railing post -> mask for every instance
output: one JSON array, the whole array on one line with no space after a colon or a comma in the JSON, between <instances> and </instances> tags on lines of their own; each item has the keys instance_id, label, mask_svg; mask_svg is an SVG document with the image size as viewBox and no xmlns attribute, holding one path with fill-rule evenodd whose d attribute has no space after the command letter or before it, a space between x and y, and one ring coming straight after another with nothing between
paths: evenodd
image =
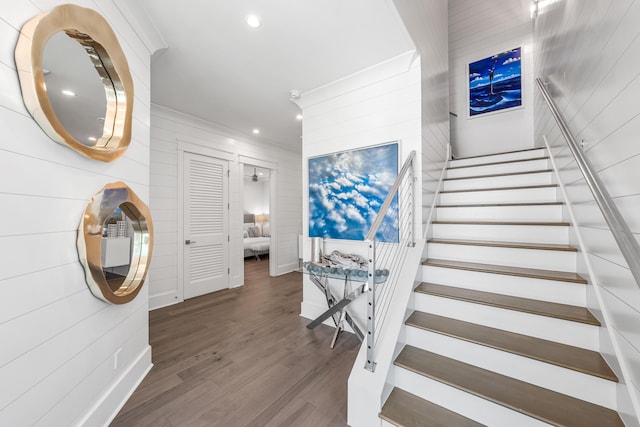
<instances>
[{"instance_id":1,"label":"railing post","mask_svg":"<svg viewBox=\"0 0 640 427\"><path fill-rule=\"evenodd\" d=\"M374 350L375 328L375 248L375 238L371 240L367 238L366 242L368 249L368 265L367 288L367 335L366 339L367 343L367 361L365 367L368 371L374 372L376 364L374 361Z\"/></svg>"}]
</instances>

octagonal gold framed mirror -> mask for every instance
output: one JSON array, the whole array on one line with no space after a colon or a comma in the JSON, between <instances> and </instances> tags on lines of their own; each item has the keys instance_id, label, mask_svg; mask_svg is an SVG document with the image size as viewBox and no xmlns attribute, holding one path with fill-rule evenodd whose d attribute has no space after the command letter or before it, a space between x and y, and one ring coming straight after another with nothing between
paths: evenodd
<instances>
[{"instance_id":1,"label":"octagonal gold framed mirror","mask_svg":"<svg viewBox=\"0 0 640 427\"><path fill-rule=\"evenodd\" d=\"M134 97L133 82L125 55L110 25L97 11L70 4L64 4L53 8L50 12L34 17L23 26L16 46L15 57L24 102L29 112L46 134L55 141L93 159L109 162L123 155L131 141L132 114Z\"/></svg>"},{"instance_id":2,"label":"octagonal gold framed mirror","mask_svg":"<svg viewBox=\"0 0 640 427\"><path fill-rule=\"evenodd\" d=\"M79 227L77 245L80 261L84 268L86 280L92 293L101 300L115 304L124 304L134 299L143 285L148 270L153 248L153 227L149 209L145 203L123 182L109 183L93 197L86 208Z\"/></svg>"}]
</instances>

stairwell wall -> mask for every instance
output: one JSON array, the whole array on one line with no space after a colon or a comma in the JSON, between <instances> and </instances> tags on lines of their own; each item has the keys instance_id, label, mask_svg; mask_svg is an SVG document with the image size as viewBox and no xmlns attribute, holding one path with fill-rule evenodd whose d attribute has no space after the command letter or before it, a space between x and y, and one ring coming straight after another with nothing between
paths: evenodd
<instances>
[{"instance_id":1,"label":"stairwell wall","mask_svg":"<svg viewBox=\"0 0 640 427\"><path fill-rule=\"evenodd\" d=\"M547 2L540 10L534 25L535 67L536 75L549 83L548 89L577 140L585 143L584 152L610 193L637 239L640 235L640 149L638 138L640 131L640 105L636 99L640 89L640 27L640 0L619 1L573 1ZM603 352L611 359L615 349L626 374L624 384L629 387L630 399L623 388L619 394L620 408L624 416L637 424L640 396L640 291L631 274L547 107L537 91L535 105L535 144L541 144L544 136L549 142L587 251L586 256L594 274L590 280L599 285L602 304L601 312L594 291L590 294L590 305L599 316L609 320L609 328L614 348L603 338ZM579 265L580 274L588 274L587 264L581 261Z\"/></svg>"},{"instance_id":2,"label":"stairwell wall","mask_svg":"<svg viewBox=\"0 0 640 427\"><path fill-rule=\"evenodd\" d=\"M456 115L451 117L451 141L454 158L465 157L524 149L533 148L533 74L532 23L528 13L520 1L486 0L481 1L467 0L449 0L449 34L448 38L449 56L450 111ZM522 83L523 108L517 108L476 116L469 118L468 97L468 80L467 73L468 63L521 46Z\"/></svg>"},{"instance_id":3,"label":"stairwell wall","mask_svg":"<svg viewBox=\"0 0 640 427\"><path fill-rule=\"evenodd\" d=\"M149 198L150 49L139 37L145 30L133 26L115 1L78 0L73 3L99 11L112 27L128 60L135 88L131 145L122 158L109 163L91 160L51 140L31 117L23 104L14 57L14 51L20 30L26 21L64 2L46 0L17 0L3 3L0 12L0 169L0 205L3 209L0 229L0 422L2 426L48 425L52 426L107 425L151 367L151 350L148 342L148 282L132 302L122 305L107 304L93 296L87 286L76 248L77 229L87 203L105 184L120 180L125 182L148 204Z\"/></svg>"}]
</instances>

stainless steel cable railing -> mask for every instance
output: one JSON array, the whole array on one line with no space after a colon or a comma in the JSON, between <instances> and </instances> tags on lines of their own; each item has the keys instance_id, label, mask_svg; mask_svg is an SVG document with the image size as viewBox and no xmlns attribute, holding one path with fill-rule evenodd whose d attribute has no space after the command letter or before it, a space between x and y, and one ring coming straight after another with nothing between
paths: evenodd
<instances>
[{"instance_id":1,"label":"stainless steel cable railing","mask_svg":"<svg viewBox=\"0 0 640 427\"><path fill-rule=\"evenodd\" d=\"M417 232L414 217L414 201L415 193L414 186L416 173L415 168L415 162L416 152L412 151L402 167L373 224L368 232L365 240L368 250L368 278L366 289L368 299L367 304L367 330L366 334L367 356L366 369L373 372L375 368L375 349L380 331L390 310L393 296L398 286L404 260L409 248L415 246Z\"/></svg>"},{"instance_id":2,"label":"stainless steel cable railing","mask_svg":"<svg viewBox=\"0 0 640 427\"><path fill-rule=\"evenodd\" d=\"M640 246L631 231L619 210L597 174L584 154L550 95L543 80L537 77L536 83L558 126L567 143L586 182L625 259L638 286L640 287Z\"/></svg>"}]
</instances>

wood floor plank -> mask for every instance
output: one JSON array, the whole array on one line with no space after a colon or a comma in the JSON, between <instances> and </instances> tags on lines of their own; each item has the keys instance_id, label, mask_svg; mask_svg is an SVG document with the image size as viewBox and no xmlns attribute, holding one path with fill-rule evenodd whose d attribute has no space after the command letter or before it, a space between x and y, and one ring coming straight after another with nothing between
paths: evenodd
<instances>
[{"instance_id":1,"label":"wood floor plank","mask_svg":"<svg viewBox=\"0 0 640 427\"><path fill-rule=\"evenodd\" d=\"M489 166L506 164L511 163L517 163L531 161L543 160L547 160L550 158L547 156L540 156L542 157L537 157L511 160L497 161L485 163L481 163L469 165L461 166L453 166L446 169L450 170L454 170L466 168L471 168L485 166Z\"/></svg>"},{"instance_id":2,"label":"wood floor plank","mask_svg":"<svg viewBox=\"0 0 640 427\"><path fill-rule=\"evenodd\" d=\"M460 177L448 178L444 178L443 181L449 181L467 179L483 178L496 177L516 175L520 175L540 173L548 173L554 171L551 169L543 169L539 170L527 171L522 172L500 173L495 174L479 175Z\"/></svg>"},{"instance_id":3,"label":"wood floor plank","mask_svg":"<svg viewBox=\"0 0 640 427\"><path fill-rule=\"evenodd\" d=\"M457 221L453 220L436 220L431 223L436 224L466 225L494 225L535 226L569 226L572 225L568 222L544 222L522 221L484 221L462 220Z\"/></svg>"},{"instance_id":4,"label":"wood floor plank","mask_svg":"<svg viewBox=\"0 0 640 427\"><path fill-rule=\"evenodd\" d=\"M427 283L421 283L415 290L416 292L433 295L486 305L538 315L597 326L601 324L594 315L586 308L582 307L523 298L456 287Z\"/></svg>"},{"instance_id":5,"label":"wood floor plank","mask_svg":"<svg viewBox=\"0 0 640 427\"><path fill-rule=\"evenodd\" d=\"M395 364L400 367L467 392L556 426L569 427L624 427L623 422L615 411L502 375L410 346L405 346L396 359Z\"/></svg>"},{"instance_id":6,"label":"wood floor plank","mask_svg":"<svg viewBox=\"0 0 640 427\"><path fill-rule=\"evenodd\" d=\"M434 259L427 259L422 264L428 266L457 269L482 272L496 274L516 276L568 282L576 283L587 284L587 280L575 273L558 271L506 266L458 261Z\"/></svg>"},{"instance_id":7,"label":"wood floor plank","mask_svg":"<svg viewBox=\"0 0 640 427\"><path fill-rule=\"evenodd\" d=\"M594 351L533 337L445 317L422 312L414 311L406 321L407 325L459 339L526 357L608 380L617 382L618 378L606 362L600 353Z\"/></svg>"},{"instance_id":8,"label":"wood floor plank","mask_svg":"<svg viewBox=\"0 0 640 427\"><path fill-rule=\"evenodd\" d=\"M460 193L475 192L495 191L524 190L546 188L556 188L559 186L556 184L546 184L544 185L532 185L526 186L504 187L499 187L477 188L472 189L452 190L446 190L440 191L440 194Z\"/></svg>"},{"instance_id":9,"label":"wood floor plank","mask_svg":"<svg viewBox=\"0 0 640 427\"><path fill-rule=\"evenodd\" d=\"M512 242L490 241L465 240L459 239L451 239L433 238L427 241L428 243L461 245L476 246L482 246L506 248L528 249L539 250L550 250L572 252L577 252L577 248L567 245L534 243Z\"/></svg>"},{"instance_id":10,"label":"wood floor plank","mask_svg":"<svg viewBox=\"0 0 640 427\"><path fill-rule=\"evenodd\" d=\"M356 336L342 332L333 351L329 347L334 329L323 324L311 331L306 328L307 320L298 316L302 297L302 276L298 272L275 277L268 276L268 260L245 260L245 285L188 300L182 303L149 312L149 333L154 367L113 421L111 426L169 426L173 427L270 425L323 426L346 426L346 405L347 379L360 346Z\"/></svg>"},{"instance_id":11,"label":"wood floor plank","mask_svg":"<svg viewBox=\"0 0 640 427\"><path fill-rule=\"evenodd\" d=\"M398 388L394 388L384 405L380 414L381 418L397 426L408 427L482 427L483 425L451 411L420 398L420 397Z\"/></svg>"}]
</instances>

